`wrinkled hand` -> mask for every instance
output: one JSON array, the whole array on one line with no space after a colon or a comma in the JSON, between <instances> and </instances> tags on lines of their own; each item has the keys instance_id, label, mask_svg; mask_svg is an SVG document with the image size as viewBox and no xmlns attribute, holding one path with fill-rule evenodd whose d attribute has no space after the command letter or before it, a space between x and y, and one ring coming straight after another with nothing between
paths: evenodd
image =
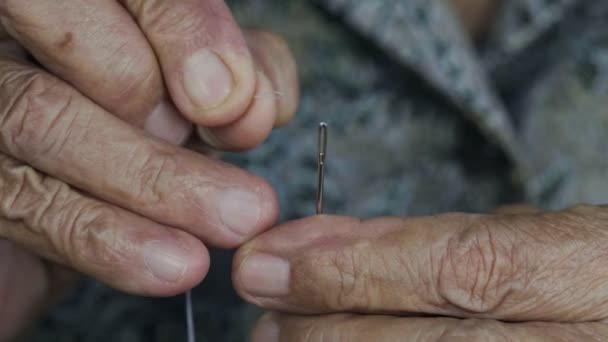
<instances>
[{"instance_id":1,"label":"wrinkled hand","mask_svg":"<svg viewBox=\"0 0 608 342\"><path fill-rule=\"evenodd\" d=\"M202 136L217 147L232 149L243 149L252 147L264 140L273 126L287 122L293 114L297 103L298 91L294 62L286 46L280 38L270 33L252 30L241 31L224 2L220 0L60 0L51 2L42 0L5 0L0 3L0 39L15 39L48 70L74 87L109 112L166 140L176 143L184 142L191 130L190 122L200 125ZM171 103L176 105L181 117Z\"/></svg>"},{"instance_id":2,"label":"wrinkled hand","mask_svg":"<svg viewBox=\"0 0 608 342\"><path fill-rule=\"evenodd\" d=\"M608 317L608 207L580 206L559 212L535 213L510 212L491 215L450 214L433 217L407 218L381 218L365 221L341 217L321 216L288 223L264 234L243 246L235 257L234 280L238 292L250 302L281 313L268 315L261 320L254 333L254 341L583 341L605 341L608 337L608 326L604 323Z\"/></svg>"},{"instance_id":3,"label":"wrinkled hand","mask_svg":"<svg viewBox=\"0 0 608 342\"><path fill-rule=\"evenodd\" d=\"M241 31L222 0L87 1L83 0L37 1L8 0L0 2L0 216L0 342L12 336L67 278L61 264L92 276L116 288L135 294L164 296L183 292L200 282L208 270L209 258L204 242L219 247L235 247L274 223L278 210L274 192L266 182L246 172L178 147L190 134L194 123L200 136L215 148L237 150L251 148L266 138L273 126L288 122L295 109L298 93L294 62L284 43L275 35L260 31ZM34 57L38 65L28 62L28 53Z\"/></svg>"}]
</instances>

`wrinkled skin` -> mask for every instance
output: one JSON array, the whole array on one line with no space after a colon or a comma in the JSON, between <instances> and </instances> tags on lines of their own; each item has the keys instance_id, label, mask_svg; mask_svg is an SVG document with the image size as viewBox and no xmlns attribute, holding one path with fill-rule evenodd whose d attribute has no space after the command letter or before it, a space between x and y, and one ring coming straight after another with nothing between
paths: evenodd
<instances>
[{"instance_id":1,"label":"wrinkled skin","mask_svg":"<svg viewBox=\"0 0 608 342\"><path fill-rule=\"evenodd\" d=\"M114 288L138 295L167 296L182 293L199 283L206 275L210 261L206 245L232 249L275 223L278 209L275 192L264 180L237 168L181 147L195 129L203 143L220 150L248 150L263 141L274 127L286 123L294 113L298 95L295 64L284 42L273 33L239 28L224 1L215 0L35 1L7 0L0 4L0 342L13 337L70 279L68 268L92 276Z\"/></svg>"},{"instance_id":2,"label":"wrinkled skin","mask_svg":"<svg viewBox=\"0 0 608 342\"><path fill-rule=\"evenodd\" d=\"M344 217L322 216L287 223L254 239L239 250L234 262L233 280L239 294L248 301L271 311L260 320L252 333L252 341L547 341L605 341L608 337L608 325L606 246L608 235L608 207L584 205L557 212L543 212L527 207L508 207L489 215L452 214L415 218L378 218L366 221ZM498 1L454 1L457 11L466 19L465 25L475 37L482 33L489 17L481 14L477 5L495 8Z\"/></svg>"},{"instance_id":3,"label":"wrinkled skin","mask_svg":"<svg viewBox=\"0 0 608 342\"><path fill-rule=\"evenodd\" d=\"M450 214L431 217L405 218L379 218L366 221L343 217L321 216L285 224L260 236L240 249L234 262L234 283L241 296L251 302L276 312L263 318L254 332L254 341L470 341L604 341L608 335L608 287L606 280L608 276L606 245L608 238L608 207L579 206L558 212L540 212L527 208L512 208L490 215Z\"/></svg>"},{"instance_id":4,"label":"wrinkled skin","mask_svg":"<svg viewBox=\"0 0 608 342\"><path fill-rule=\"evenodd\" d=\"M121 290L144 295L172 295L190 288L204 277L209 263L204 243L233 248L273 224L277 209L273 193L265 182L249 174L177 147L189 137L193 125L202 141L219 149L239 150L253 147L265 138L272 127L289 121L296 104L295 68L284 44L274 34L239 30L222 1L97 1L65 0L52 2L11 0L0 3L0 38L19 43L3 46L0 63L0 218L0 341L11 337L72 277L62 265L87 273ZM254 303L283 313L265 316L254 333L254 341L527 340L604 340L608 334L605 327L603 229L606 218L605 208L581 207L558 213L471 216L460 214L423 218L384 218L363 222L351 218L319 217L291 223L260 237L241 249L235 261L235 284L242 295ZM190 57L198 54L213 60L205 47L218 54L234 76L227 79L212 72L210 84L192 78ZM263 207L251 210L245 226L230 219L248 205L232 204L227 213L216 206L230 190L251 192ZM258 266L252 273L243 265L258 253L284 258L266 273L286 279L263 280ZM468 3L456 1L463 16L472 18L467 27L477 35L483 28L486 17ZM205 88L203 102L226 95L219 103L201 103L183 84ZM166 255L164 264L154 272L150 255ZM24 52L32 53L40 67L26 62ZM456 318L411 318L423 314ZM237 199L250 198L238 191Z\"/></svg>"}]
</instances>

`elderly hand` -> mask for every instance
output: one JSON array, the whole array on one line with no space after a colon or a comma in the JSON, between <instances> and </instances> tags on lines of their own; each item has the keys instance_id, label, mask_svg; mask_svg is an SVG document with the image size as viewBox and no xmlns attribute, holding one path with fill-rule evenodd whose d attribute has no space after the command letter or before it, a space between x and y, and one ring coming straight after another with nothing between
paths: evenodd
<instances>
[{"instance_id":1,"label":"elderly hand","mask_svg":"<svg viewBox=\"0 0 608 342\"><path fill-rule=\"evenodd\" d=\"M246 300L268 309L281 312L263 317L254 333L254 341L490 341L605 341L608 337L608 326L604 323L608 316L608 207L580 206L559 212L533 213L510 212L491 215L450 214L431 217L409 218L380 218L362 222L352 218L321 216L295 221L263 234L241 248L235 258L234 281L238 291Z\"/></svg>"},{"instance_id":2,"label":"elderly hand","mask_svg":"<svg viewBox=\"0 0 608 342\"><path fill-rule=\"evenodd\" d=\"M293 114L297 103L298 90L294 62L285 44L277 36L266 32L240 29L233 19L229 9L222 0L109 0L102 1L75 0L43 1L3 0L0 4L0 39L15 39L45 68L59 78L66 81L105 110L157 136L174 143L182 143L192 130L189 121L202 126L200 132L207 142L222 148L243 149L252 147L264 140L273 126L287 122ZM267 102L254 100L268 97ZM274 96L278 90L282 96ZM181 116L171 103L175 104Z\"/></svg>"},{"instance_id":3,"label":"elderly hand","mask_svg":"<svg viewBox=\"0 0 608 342\"><path fill-rule=\"evenodd\" d=\"M179 147L191 133L194 122L203 140L217 148L236 150L251 148L266 138L272 128L289 120L297 103L297 84L294 62L284 43L272 34L260 31L241 31L222 0L87 1L83 0L38 1L6 0L0 2L0 244L0 341L12 336L63 281L63 265L92 276L120 290L142 295L162 296L178 294L198 284L208 271L209 259L205 243L219 247L235 247L274 224L278 209L273 189L264 181L246 172ZM36 58L37 66L28 60L28 54Z\"/></svg>"}]
</instances>

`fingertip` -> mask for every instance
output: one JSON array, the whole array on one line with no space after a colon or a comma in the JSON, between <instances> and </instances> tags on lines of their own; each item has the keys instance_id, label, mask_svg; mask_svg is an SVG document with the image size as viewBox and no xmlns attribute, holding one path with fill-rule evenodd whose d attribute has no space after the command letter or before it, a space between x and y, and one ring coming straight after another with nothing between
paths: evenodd
<instances>
[{"instance_id":1,"label":"fingertip","mask_svg":"<svg viewBox=\"0 0 608 342\"><path fill-rule=\"evenodd\" d=\"M182 293L195 287L205 279L209 271L211 261L209 251L202 242L189 234L180 232L182 234L188 239L191 246L188 250L190 254L186 271L183 279L182 286L178 293Z\"/></svg>"},{"instance_id":2,"label":"fingertip","mask_svg":"<svg viewBox=\"0 0 608 342\"><path fill-rule=\"evenodd\" d=\"M142 248L146 277L149 281L144 280L145 285L141 292L151 296L171 296L179 294L191 289L199 284L206 276L209 270L210 264L210 257L207 248L197 239L187 233L179 232L175 232L180 236L173 240L155 240L149 241L143 244Z\"/></svg>"},{"instance_id":3,"label":"fingertip","mask_svg":"<svg viewBox=\"0 0 608 342\"><path fill-rule=\"evenodd\" d=\"M184 60L181 77L169 82L173 97L178 107L187 118L196 124L209 127L216 127L229 124L239 119L250 104L256 87L256 77L253 62L249 52L246 48L238 49L234 47L223 49L205 47L193 53Z\"/></svg>"},{"instance_id":4,"label":"fingertip","mask_svg":"<svg viewBox=\"0 0 608 342\"><path fill-rule=\"evenodd\" d=\"M245 242L265 231L266 231L276 224L279 216L279 202L275 190L267 181L260 178L260 188L259 193L261 194L262 202L262 214L260 220L250 236Z\"/></svg>"},{"instance_id":5,"label":"fingertip","mask_svg":"<svg viewBox=\"0 0 608 342\"><path fill-rule=\"evenodd\" d=\"M271 82L271 84L277 96L277 112L275 126L278 127L285 125L292 119L298 107L300 90L299 86L297 66L295 59L287 43L281 36L269 31L259 30L245 30L244 35L256 64L260 67Z\"/></svg>"},{"instance_id":6,"label":"fingertip","mask_svg":"<svg viewBox=\"0 0 608 342\"><path fill-rule=\"evenodd\" d=\"M165 100L164 100L152 111L146 120L144 126L144 130L154 136L174 145L181 145L186 142L192 131L192 124L180 115L177 110L172 104Z\"/></svg>"},{"instance_id":7,"label":"fingertip","mask_svg":"<svg viewBox=\"0 0 608 342\"><path fill-rule=\"evenodd\" d=\"M219 216L220 222L223 226L223 233L208 238L215 245L221 248L236 248L262 232L267 230L274 225L278 218L279 210L279 206L277 198L273 188L264 180L256 176L251 176L255 178L250 181L256 184L255 188L249 189L245 189L232 187L224 189L218 198L217 209Z\"/></svg>"},{"instance_id":8,"label":"fingertip","mask_svg":"<svg viewBox=\"0 0 608 342\"><path fill-rule=\"evenodd\" d=\"M260 144L268 137L271 132L277 116L277 95L273 89L271 82L262 72L258 72L256 90L253 100L249 108L243 116L235 122L225 127L211 128L200 126L197 127L197 131L200 138L207 143L215 148L223 150L240 151L252 149Z\"/></svg>"},{"instance_id":9,"label":"fingertip","mask_svg":"<svg viewBox=\"0 0 608 342\"><path fill-rule=\"evenodd\" d=\"M231 277L234 288L238 295L242 298L246 299L250 297L244 289L241 279L242 278L240 273L243 262L248 256L254 254L256 250L252 243L255 239L245 243L238 248L233 256L232 260Z\"/></svg>"}]
</instances>

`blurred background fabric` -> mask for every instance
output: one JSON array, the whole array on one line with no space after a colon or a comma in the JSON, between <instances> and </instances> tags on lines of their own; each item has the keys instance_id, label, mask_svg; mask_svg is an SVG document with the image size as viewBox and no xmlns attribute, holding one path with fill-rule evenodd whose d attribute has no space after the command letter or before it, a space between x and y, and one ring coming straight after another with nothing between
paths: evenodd
<instances>
[{"instance_id":1,"label":"blurred background fabric","mask_svg":"<svg viewBox=\"0 0 608 342\"><path fill-rule=\"evenodd\" d=\"M444 1L414 0L359 1L355 0L227 0L242 25L268 28L285 36L298 62L303 96L294 123L275 131L267 142L249 153L225 155L226 159L268 179L277 190L281 205L281 221L313 215L316 186L316 126L321 120L330 124L326 186L326 212L363 217L383 215L427 215L449 211L486 212L501 204L526 201L551 210L579 203L608 203L608 1L585 0L505 0L488 34L480 42L472 43L450 5ZM25 341L156 341L185 341L184 298L150 299L123 295L91 280L84 280L33 328ZM199 341L244 341L260 310L242 303L230 288L230 251L213 251L210 276L194 292L196 321Z\"/></svg>"}]
</instances>

